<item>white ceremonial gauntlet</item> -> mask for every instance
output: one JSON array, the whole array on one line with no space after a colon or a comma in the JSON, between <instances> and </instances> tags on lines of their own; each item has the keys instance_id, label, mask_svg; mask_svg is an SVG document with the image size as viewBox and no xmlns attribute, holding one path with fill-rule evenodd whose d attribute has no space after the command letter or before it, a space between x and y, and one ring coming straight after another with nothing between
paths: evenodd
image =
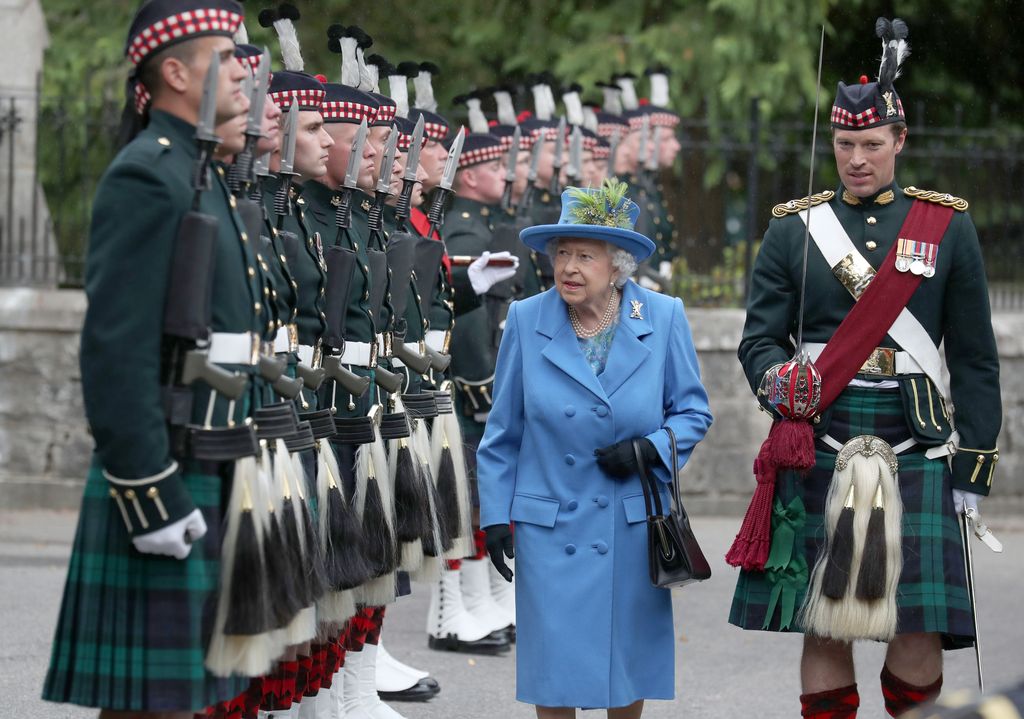
<instances>
[{"instance_id":1,"label":"white ceremonial gauntlet","mask_svg":"<svg viewBox=\"0 0 1024 719\"><path fill-rule=\"evenodd\" d=\"M520 260L507 251L492 253L486 251L468 266L467 271L474 292L478 295L484 294L499 282L510 279L515 276ZM490 266L489 262L494 259L510 259L513 263L511 267Z\"/></svg>"},{"instance_id":2,"label":"white ceremonial gauntlet","mask_svg":"<svg viewBox=\"0 0 1024 719\"><path fill-rule=\"evenodd\" d=\"M177 559L185 559L191 551L192 543L202 538L207 533L207 526L200 510L196 508L186 517L153 532L134 536L132 540L134 546L141 553L172 556Z\"/></svg>"}]
</instances>

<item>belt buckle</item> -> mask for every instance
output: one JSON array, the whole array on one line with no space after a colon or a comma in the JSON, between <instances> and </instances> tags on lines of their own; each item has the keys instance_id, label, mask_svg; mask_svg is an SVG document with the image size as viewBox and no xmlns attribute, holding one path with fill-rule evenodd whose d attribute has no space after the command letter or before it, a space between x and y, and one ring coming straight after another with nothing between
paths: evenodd
<instances>
[{"instance_id":1,"label":"belt buckle","mask_svg":"<svg viewBox=\"0 0 1024 719\"><path fill-rule=\"evenodd\" d=\"M895 360L896 350L892 348L879 347L874 349L860 369L860 373L875 375L892 377L896 376Z\"/></svg>"}]
</instances>

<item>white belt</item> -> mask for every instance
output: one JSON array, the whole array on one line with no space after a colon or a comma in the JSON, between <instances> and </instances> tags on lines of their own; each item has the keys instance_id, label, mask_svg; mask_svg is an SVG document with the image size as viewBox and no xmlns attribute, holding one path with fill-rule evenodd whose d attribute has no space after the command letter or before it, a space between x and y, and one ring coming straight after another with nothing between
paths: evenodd
<instances>
[{"instance_id":1,"label":"white belt","mask_svg":"<svg viewBox=\"0 0 1024 719\"><path fill-rule=\"evenodd\" d=\"M215 332L210 334L210 342L208 350L208 359L211 363L220 364L255 365L259 360L260 338L254 333L223 333Z\"/></svg>"},{"instance_id":2,"label":"white belt","mask_svg":"<svg viewBox=\"0 0 1024 719\"><path fill-rule=\"evenodd\" d=\"M316 348L314 346L306 345L299 345L296 351L298 356L299 362L305 366L312 367Z\"/></svg>"},{"instance_id":3,"label":"white belt","mask_svg":"<svg viewBox=\"0 0 1024 719\"><path fill-rule=\"evenodd\" d=\"M443 330L427 330L425 337L425 342L428 347L436 352L444 352L444 346L447 332Z\"/></svg>"},{"instance_id":4,"label":"white belt","mask_svg":"<svg viewBox=\"0 0 1024 719\"><path fill-rule=\"evenodd\" d=\"M369 368L371 359L373 352L373 343L351 342L346 341L344 351L341 358L341 363L347 365L354 365L362 367ZM302 357L300 347L300 358Z\"/></svg>"},{"instance_id":5,"label":"white belt","mask_svg":"<svg viewBox=\"0 0 1024 719\"><path fill-rule=\"evenodd\" d=\"M915 359L908 353L903 351L896 351L894 354L894 366L896 375L921 374L926 374ZM826 345L822 343L813 343L807 342L803 345L810 355L812 360L816 361L822 352Z\"/></svg>"},{"instance_id":6,"label":"white belt","mask_svg":"<svg viewBox=\"0 0 1024 719\"><path fill-rule=\"evenodd\" d=\"M405 349L413 354L418 355L420 354L420 348L419 343L411 343L407 342L402 344ZM397 367L405 367L404 363L396 356L392 355L391 360L392 364Z\"/></svg>"},{"instance_id":7,"label":"white belt","mask_svg":"<svg viewBox=\"0 0 1024 719\"><path fill-rule=\"evenodd\" d=\"M296 351L297 345L297 331L294 325L286 325L278 328L274 341L274 353L284 353Z\"/></svg>"},{"instance_id":8,"label":"white belt","mask_svg":"<svg viewBox=\"0 0 1024 719\"><path fill-rule=\"evenodd\" d=\"M489 412L479 412L473 414L473 418L475 422L482 423L486 423L489 416Z\"/></svg>"}]
</instances>

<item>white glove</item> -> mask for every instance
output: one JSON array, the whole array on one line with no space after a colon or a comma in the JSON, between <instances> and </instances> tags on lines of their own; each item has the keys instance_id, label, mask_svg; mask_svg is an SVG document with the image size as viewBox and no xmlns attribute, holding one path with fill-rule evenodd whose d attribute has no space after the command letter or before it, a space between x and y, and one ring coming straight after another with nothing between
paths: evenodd
<instances>
[{"instance_id":1,"label":"white glove","mask_svg":"<svg viewBox=\"0 0 1024 719\"><path fill-rule=\"evenodd\" d=\"M474 292L478 295L483 295L493 286L499 282L510 279L515 276L519 263L519 258L507 251L492 253L486 251L468 266L467 271ZM513 261L512 267L504 267L490 266L489 262L493 259L509 259Z\"/></svg>"},{"instance_id":2,"label":"white glove","mask_svg":"<svg viewBox=\"0 0 1024 719\"><path fill-rule=\"evenodd\" d=\"M147 554L167 555L179 559L184 559L189 555L193 542L202 538L207 531L207 526L199 509L195 509L186 517L156 531L146 534L133 537L132 541L135 547L139 552Z\"/></svg>"},{"instance_id":3,"label":"white glove","mask_svg":"<svg viewBox=\"0 0 1024 719\"><path fill-rule=\"evenodd\" d=\"M972 509L978 512L979 505L984 495L967 492L953 487L952 492L955 510L957 515L963 514L966 509Z\"/></svg>"}]
</instances>

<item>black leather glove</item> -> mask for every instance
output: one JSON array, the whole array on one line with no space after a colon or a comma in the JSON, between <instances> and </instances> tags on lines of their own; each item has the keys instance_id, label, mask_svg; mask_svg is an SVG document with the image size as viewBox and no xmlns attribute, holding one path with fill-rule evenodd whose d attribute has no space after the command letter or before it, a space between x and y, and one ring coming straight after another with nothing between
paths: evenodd
<instances>
[{"instance_id":1,"label":"black leather glove","mask_svg":"<svg viewBox=\"0 0 1024 719\"><path fill-rule=\"evenodd\" d=\"M598 466L613 478L624 479L638 473L639 469L633 447L633 440L629 439L598 449L594 452ZM644 437L636 439L640 444L641 454L648 467L660 463L660 456L652 441Z\"/></svg>"},{"instance_id":2,"label":"black leather glove","mask_svg":"<svg viewBox=\"0 0 1024 719\"><path fill-rule=\"evenodd\" d=\"M509 524L499 524L482 528L486 536L485 541L486 547L492 563L500 575L508 582L512 582L513 573L505 561L505 557L514 559L514 546L511 528Z\"/></svg>"}]
</instances>

